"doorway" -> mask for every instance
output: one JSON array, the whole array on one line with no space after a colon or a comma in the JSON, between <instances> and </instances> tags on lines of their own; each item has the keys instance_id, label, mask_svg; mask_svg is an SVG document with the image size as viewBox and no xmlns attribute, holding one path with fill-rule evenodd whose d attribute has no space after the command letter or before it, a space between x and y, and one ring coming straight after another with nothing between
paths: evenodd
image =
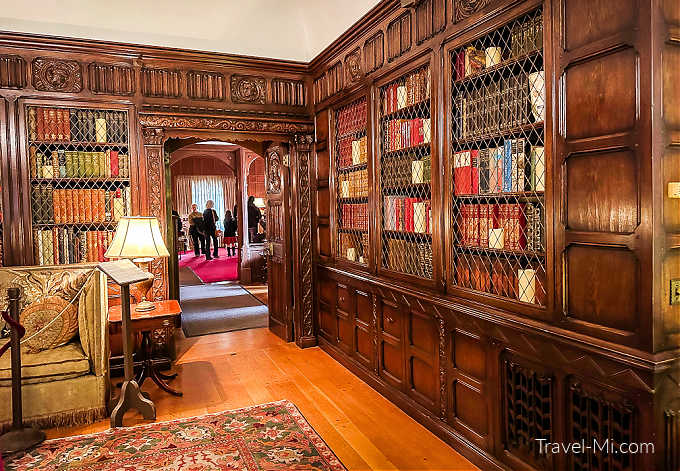
<instances>
[{"instance_id":1,"label":"doorway","mask_svg":"<svg viewBox=\"0 0 680 471\"><path fill-rule=\"evenodd\" d=\"M169 139L165 144L164 150L169 158L169 174L175 246L173 253L177 270L179 300L183 310L182 329L187 337L269 326L268 293L264 249L266 242L264 231L265 191L265 164L262 156L238 143L208 139ZM248 219L260 219L262 223L251 228Z\"/></svg>"}]
</instances>

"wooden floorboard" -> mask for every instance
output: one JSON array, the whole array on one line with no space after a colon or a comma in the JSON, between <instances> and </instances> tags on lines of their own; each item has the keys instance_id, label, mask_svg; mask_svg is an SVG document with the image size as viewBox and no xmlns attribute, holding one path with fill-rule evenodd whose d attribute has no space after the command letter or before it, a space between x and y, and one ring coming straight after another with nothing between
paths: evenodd
<instances>
[{"instance_id":1,"label":"wooden floorboard","mask_svg":"<svg viewBox=\"0 0 680 471\"><path fill-rule=\"evenodd\" d=\"M179 398L168 395L147 380L143 386L156 404L158 421L199 415L284 399L292 400L349 470L472 470L476 468L446 444L409 417L318 348L302 350L293 344L285 343L265 329L255 329L186 339L179 331L177 369L179 376L172 384L185 393ZM107 430L107 419L91 425L47 430L48 437L52 438ZM143 419L133 412L126 414L125 424L145 423Z\"/></svg>"}]
</instances>

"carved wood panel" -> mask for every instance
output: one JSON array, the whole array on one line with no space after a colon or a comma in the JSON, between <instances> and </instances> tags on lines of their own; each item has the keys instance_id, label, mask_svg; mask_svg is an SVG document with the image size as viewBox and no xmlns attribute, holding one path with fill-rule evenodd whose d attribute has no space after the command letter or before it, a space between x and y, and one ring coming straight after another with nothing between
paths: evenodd
<instances>
[{"instance_id":1,"label":"carved wood panel","mask_svg":"<svg viewBox=\"0 0 680 471\"><path fill-rule=\"evenodd\" d=\"M328 69L327 75L328 79L328 96L333 96L343 88L343 64L339 61Z\"/></svg>"},{"instance_id":2,"label":"carved wood panel","mask_svg":"<svg viewBox=\"0 0 680 471\"><path fill-rule=\"evenodd\" d=\"M314 129L313 124L301 122L295 122L288 120L268 120L225 118L213 118L140 114L139 119L141 125L152 127L161 127L171 129L206 129L223 130L239 132L246 132L280 134L289 135L298 132L310 132Z\"/></svg>"},{"instance_id":3,"label":"carved wood panel","mask_svg":"<svg viewBox=\"0 0 680 471\"><path fill-rule=\"evenodd\" d=\"M453 21L458 22L463 20L483 9L495 1L496 0L453 0Z\"/></svg>"},{"instance_id":4,"label":"carved wood panel","mask_svg":"<svg viewBox=\"0 0 680 471\"><path fill-rule=\"evenodd\" d=\"M98 94L104 94L124 96L129 96L135 94L135 74L134 70L131 66L100 63L93 62L89 64L88 68L89 76L89 87L92 92Z\"/></svg>"},{"instance_id":5,"label":"carved wood panel","mask_svg":"<svg viewBox=\"0 0 680 471\"><path fill-rule=\"evenodd\" d=\"M202 71L191 70L187 72L187 94L191 99L214 101L221 101L225 99L226 93L226 84L224 75L218 72Z\"/></svg>"},{"instance_id":6,"label":"carved wood panel","mask_svg":"<svg viewBox=\"0 0 680 471\"><path fill-rule=\"evenodd\" d=\"M358 81L363 77L361 57L361 51L358 47L350 52L345 58L344 67L347 75L346 80L348 86Z\"/></svg>"},{"instance_id":7,"label":"carved wood panel","mask_svg":"<svg viewBox=\"0 0 680 471\"><path fill-rule=\"evenodd\" d=\"M666 469L671 470L676 470L680 469L680 410L666 410L664 414L664 425L665 431L664 444L666 449L665 460Z\"/></svg>"},{"instance_id":8,"label":"carved wood panel","mask_svg":"<svg viewBox=\"0 0 680 471\"><path fill-rule=\"evenodd\" d=\"M33 60L32 65L32 80L33 86L36 90L52 92L62 92L77 93L81 92L83 87L82 72L80 63L74 60L62 60L43 57L38 57Z\"/></svg>"},{"instance_id":9,"label":"carved wood panel","mask_svg":"<svg viewBox=\"0 0 680 471\"><path fill-rule=\"evenodd\" d=\"M231 77L231 101L235 103L256 104L264 104L266 100L266 82L265 77L233 74Z\"/></svg>"},{"instance_id":10,"label":"carved wood panel","mask_svg":"<svg viewBox=\"0 0 680 471\"><path fill-rule=\"evenodd\" d=\"M368 74L381 68L384 63L384 35L382 31L378 31L377 33L367 40L364 44L363 51L365 66L365 73Z\"/></svg>"},{"instance_id":11,"label":"carved wood panel","mask_svg":"<svg viewBox=\"0 0 680 471\"><path fill-rule=\"evenodd\" d=\"M446 0L423 0L415 7L415 36L416 44L420 44L443 30L446 24Z\"/></svg>"},{"instance_id":12,"label":"carved wood panel","mask_svg":"<svg viewBox=\"0 0 680 471\"><path fill-rule=\"evenodd\" d=\"M177 98L182 95L182 76L179 70L155 68L149 68L145 67L141 69L141 82L142 94L147 97L154 97Z\"/></svg>"},{"instance_id":13,"label":"carved wood panel","mask_svg":"<svg viewBox=\"0 0 680 471\"><path fill-rule=\"evenodd\" d=\"M411 14L409 10L391 22L389 24L387 28L387 55L388 61L392 61L402 55L410 49L412 44L411 23Z\"/></svg>"},{"instance_id":14,"label":"carved wood panel","mask_svg":"<svg viewBox=\"0 0 680 471\"><path fill-rule=\"evenodd\" d=\"M27 84L27 68L25 60L21 57L17 55L2 55L0 58L0 88L6 88L19 89L24 88Z\"/></svg>"},{"instance_id":15,"label":"carved wood panel","mask_svg":"<svg viewBox=\"0 0 680 471\"><path fill-rule=\"evenodd\" d=\"M303 107L307 105L307 90L303 81L283 79L272 79L272 103L281 105Z\"/></svg>"},{"instance_id":16,"label":"carved wood panel","mask_svg":"<svg viewBox=\"0 0 680 471\"><path fill-rule=\"evenodd\" d=\"M328 91L328 82L326 72L314 80L314 100L315 104L319 104L329 96Z\"/></svg>"}]
</instances>

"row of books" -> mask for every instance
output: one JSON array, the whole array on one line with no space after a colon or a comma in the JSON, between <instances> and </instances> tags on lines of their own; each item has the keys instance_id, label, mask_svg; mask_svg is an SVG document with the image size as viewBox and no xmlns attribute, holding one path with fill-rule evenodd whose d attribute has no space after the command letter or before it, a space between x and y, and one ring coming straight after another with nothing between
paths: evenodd
<instances>
[{"instance_id":1,"label":"row of books","mask_svg":"<svg viewBox=\"0 0 680 471\"><path fill-rule=\"evenodd\" d=\"M460 245L513 251L542 251L544 247L544 209L542 204L536 203L513 203L509 204L460 204L458 217L459 241Z\"/></svg>"},{"instance_id":2,"label":"row of books","mask_svg":"<svg viewBox=\"0 0 680 471\"><path fill-rule=\"evenodd\" d=\"M342 168L354 165L358 165L367 162L367 136L356 139L348 138L340 139L338 143L339 159L339 167Z\"/></svg>"},{"instance_id":3,"label":"row of books","mask_svg":"<svg viewBox=\"0 0 680 471\"><path fill-rule=\"evenodd\" d=\"M368 230L368 225L369 221L368 214L368 204L361 204L345 203L341 205L341 228L346 229L352 229L366 231Z\"/></svg>"},{"instance_id":4,"label":"row of books","mask_svg":"<svg viewBox=\"0 0 680 471\"><path fill-rule=\"evenodd\" d=\"M431 234L432 218L431 204L430 200L412 197L394 196L384 196L383 203L384 219L383 230Z\"/></svg>"},{"instance_id":5,"label":"row of books","mask_svg":"<svg viewBox=\"0 0 680 471\"><path fill-rule=\"evenodd\" d=\"M454 101L454 138L459 139L470 139L492 135L504 130L537 122L542 122L545 118L545 81L544 70L529 73L525 72L507 77L501 77L496 81L479 85L475 88L462 90L456 94Z\"/></svg>"},{"instance_id":6,"label":"row of books","mask_svg":"<svg viewBox=\"0 0 680 471\"><path fill-rule=\"evenodd\" d=\"M350 133L357 133L365 130L367 119L367 100L363 100L348 106L338 111L336 116L337 124L337 133L340 137Z\"/></svg>"},{"instance_id":7,"label":"row of books","mask_svg":"<svg viewBox=\"0 0 680 471\"><path fill-rule=\"evenodd\" d=\"M509 45L507 39L502 39L496 35L491 42L490 46L480 50L473 46L468 46L454 53L454 69L456 80L461 80L468 76L476 74L488 68L502 64L504 60L517 58L543 48L543 23L540 16L515 23L510 29Z\"/></svg>"},{"instance_id":8,"label":"row of books","mask_svg":"<svg viewBox=\"0 0 680 471\"><path fill-rule=\"evenodd\" d=\"M430 83L431 75L429 67L424 67L389 85L384 90L382 104L383 115L389 114L418 103L424 102L430 99Z\"/></svg>"},{"instance_id":9,"label":"row of books","mask_svg":"<svg viewBox=\"0 0 680 471\"><path fill-rule=\"evenodd\" d=\"M52 265L91 262L100 262L108 260L104 255L114 237L114 232L108 231L78 231L73 228L56 227L49 229L33 229L34 262L40 265Z\"/></svg>"},{"instance_id":10,"label":"row of books","mask_svg":"<svg viewBox=\"0 0 680 471\"><path fill-rule=\"evenodd\" d=\"M382 165L383 185L387 189L401 187L413 184L430 183L431 179L431 159L430 155L425 156L420 159L415 155L397 155L389 158L389 160L384 160Z\"/></svg>"},{"instance_id":11,"label":"row of books","mask_svg":"<svg viewBox=\"0 0 680 471\"><path fill-rule=\"evenodd\" d=\"M384 152L390 152L418 146L424 144L429 144L431 141L431 122L430 118L415 118L413 119L398 119L390 120L385 123L384 146Z\"/></svg>"},{"instance_id":12,"label":"row of books","mask_svg":"<svg viewBox=\"0 0 680 471\"><path fill-rule=\"evenodd\" d=\"M366 169L356 171L338 174L339 196L341 198L347 198L364 197L368 196L368 170Z\"/></svg>"},{"instance_id":13,"label":"row of books","mask_svg":"<svg viewBox=\"0 0 680 471\"><path fill-rule=\"evenodd\" d=\"M368 257L368 232L362 233L340 233L340 243L339 252L340 256L349 260L361 263L365 263Z\"/></svg>"},{"instance_id":14,"label":"row of books","mask_svg":"<svg viewBox=\"0 0 680 471\"><path fill-rule=\"evenodd\" d=\"M107 150L103 152L70 151L62 149L58 149L45 152L40 152L36 146L30 146L29 151L31 178L130 178L130 159L128 154L120 154L117 150Z\"/></svg>"},{"instance_id":15,"label":"row of books","mask_svg":"<svg viewBox=\"0 0 680 471\"><path fill-rule=\"evenodd\" d=\"M452 158L455 195L495 194L527 191L538 192L545 192L545 151L543 146L530 146L525 138L505 140L502 147L487 148L479 150L467 150L454 153Z\"/></svg>"},{"instance_id":16,"label":"row of books","mask_svg":"<svg viewBox=\"0 0 680 471\"><path fill-rule=\"evenodd\" d=\"M386 239L383 257L383 266L388 269L428 279L432 279L433 275L432 262L432 247L430 242L418 242L400 239Z\"/></svg>"},{"instance_id":17,"label":"row of books","mask_svg":"<svg viewBox=\"0 0 680 471\"><path fill-rule=\"evenodd\" d=\"M84 224L114 222L118 221L120 217L131 214L131 195L129 186L112 190L98 189L54 189L50 184L39 184L32 187L32 210L33 222L39 224L71 224L80 223Z\"/></svg>"},{"instance_id":18,"label":"row of books","mask_svg":"<svg viewBox=\"0 0 680 471\"><path fill-rule=\"evenodd\" d=\"M59 142L66 141L76 142L111 143L126 143L128 139L127 117L126 112L118 111L111 111L57 108L29 107L27 120L29 137L31 141Z\"/></svg>"},{"instance_id":19,"label":"row of books","mask_svg":"<svg viewBox=\"0 0 680 471\"><path fill-rule=\"evenodd\" d=\"M458 286L517 300L533 304L544 305L546 295L545 288L546 284L545 271L539 266L524 266L518 261L485 256L467 255L457 257L454 268L456 282Z\"/></svg>"}]
</instances>

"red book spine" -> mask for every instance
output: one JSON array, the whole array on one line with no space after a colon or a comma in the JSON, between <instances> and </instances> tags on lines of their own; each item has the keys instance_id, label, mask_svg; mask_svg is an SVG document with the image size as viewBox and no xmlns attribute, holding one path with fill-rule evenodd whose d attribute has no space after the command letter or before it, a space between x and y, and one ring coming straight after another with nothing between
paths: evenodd
<instances>
[{"instance_id":1,"label":"red book spine","mask_svg":"<svg viewBox=\"0 0 680 471\"><path fill-rule=\"evenodd\" d=\"M67 142L71 140L70 119L70 113L68 109L63 109L62 111L64 127L63 134L64 132L64 138Z\"/></svg>"},{"instance_id":2,"label":"red book spine","mask_svg":"<svg viewBox=\"0 0 680 471\"><path fill-rule=\"evenodd\" d=\"M478 164L479 154L479 150L471 150L470 153L470 194L479 194L479 171Z\"/></svg>"},{"instance_id":3,"label":"red book spine","mask_svg":"<svg viewBox=\"0 0 680 471\"><path fill-rule=\"evenodd\" d=\"M526 233L525 235L526 228L525 205L522 203L519 204L515 204L513 208L514 228L515 233L514 237L515 245L515 250L526 250Z\"/></svg>"},{"instance_id":4,"label":"red book spine","mask_svg":"<svg viewBox=\"0 0 680 471\"><path fill-rule=\"evenodd\" d=\"M103 231L99 231L97 232L98 238L98 261L102 262L104 259L105 248L104 245L104 233Z\"/></svg>"},{"instance_id":5,"label":"red book spine","mask_svg":"<svg viewBox=\"0 0 680 471\"><path fill-rule=\"evenodd\" d=\"M118 177L120 173L118 151L114 150L111 150L110 153L111 176L114 177Z\"/></svg>"}]
</instances>

